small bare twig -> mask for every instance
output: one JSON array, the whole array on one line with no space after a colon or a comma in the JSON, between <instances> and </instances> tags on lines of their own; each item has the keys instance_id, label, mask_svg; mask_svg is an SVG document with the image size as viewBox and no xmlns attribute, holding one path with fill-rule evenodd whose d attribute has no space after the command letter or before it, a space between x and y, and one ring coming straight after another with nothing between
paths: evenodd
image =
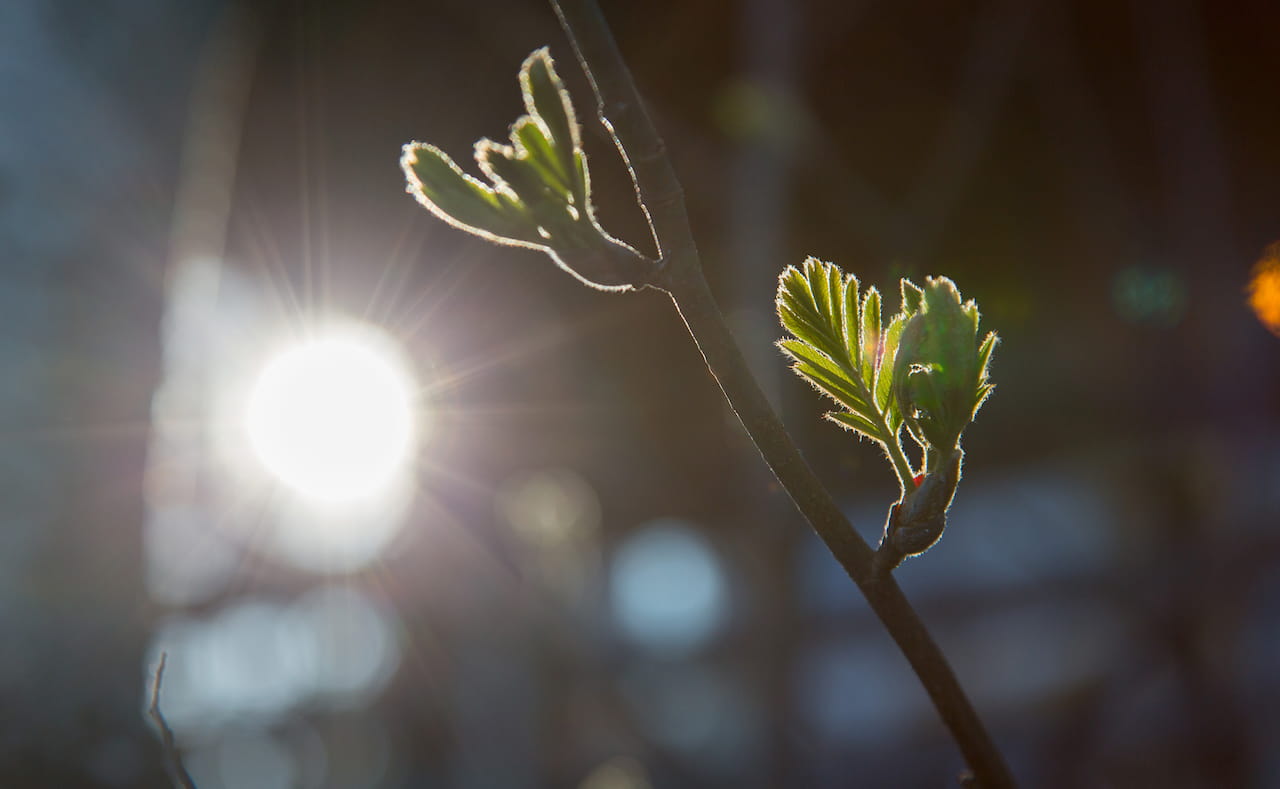
<instances>
[{"instance_id":1,"label":"small bare twig","mask_svg":"<svg viewBox=\"0 0 1280 789\"><path fill-rule=\"evenodd\" d=\"M985 789L1006 789L1014 786L1012 776L938 646L889 572L875 572L874 552L853 527L804 459L751 373L704 278L679 183L663 143L647 113L626 64L595 0L550 0L595 93L600 119L626 162L659 251L661 269L656 284L669 293L721 389L768 465L799 509L866 598L914 670L973 772L971 785Z\"/></svg>"},{"instance_id":2,"label":"small bare twig","mask_svg":"<svg viewBox=\"0 0 1280 789\"><path fill-rule=\"evenodd\" d=\"M629 171L640 208L648 222L658 253L662 276L669 276L674 265L697 266L698 254L689 224L683 192L664 143L653 124L602 14L595 2L551 0L553 7L595 94L599 121L608 132Z\"/></svg>"},{"instance_id":3,"label":"small bare twig","mask_svg":"<svg viewBox=\"0 0 1280 789\"><path fill-rule=\"evenodd\" d=\"M159 730L166 762L166 768L175 784L183 789L196 789L196 785L184 766L174 734L161 712L159 704L159 696L167 658L167 652L161 652L153 677L148 710L148 714Z\"/></svg>"}]
</instances>

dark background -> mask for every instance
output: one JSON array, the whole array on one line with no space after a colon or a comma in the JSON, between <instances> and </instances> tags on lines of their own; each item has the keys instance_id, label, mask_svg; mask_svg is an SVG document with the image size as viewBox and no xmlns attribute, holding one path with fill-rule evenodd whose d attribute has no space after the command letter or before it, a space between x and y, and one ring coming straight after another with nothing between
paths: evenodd
<instances>
[{"instance_id":1,"label":"dark background","mask_svg":"<svg viewBox=\"0 0 1280 789\"><path fill-rule=\"evenodd\" d=\"M165 622L213 622L246 601L287 602L323 584L357 589L395 621L395 669L357 701L269 703L189 714L177 728L202 786L432 787L951 786L963 764L899 655L771 479L727 410L667 299L654 292L614 296L586 290L533 252L490 247L437 222L404 194L399 145L429 139L464 161L478 136L501 138L520 110L515 71L531 49L550 44L583 118L601 218L613 233L646 249L644 225L551 11L539 2L27 2L0 9L0 787L163 786L160 757L140 708ZM783 366L771 306L778 271L810 254L838 263L895 298L899 276L950 275L1002 338L991 371L999 387L966 437L966 474L943 542L898 571L903 585L941 642L1024 786L1279 786L1280 544L1280 343L1246 307L1249 270L1280 233L1280 50L1270 1L746 2L603 4L684 184L708 277L795 439L871 541L897 488L876 450L818 418L825 405ZM388 328L419 362L435 417L420 463L419 499L392 552L353 574L317 576L245 547L219 585L179 606L154 594L156 552L143 542L157 505L146 486L153 392L165 383L166 284L184 258L214 254L229 273L302 315L346 313ZM647 643L620 623L617 555L661 518L680 519L676 548L712 557L717 618L680 648ZM586 488L590 523L569 552L514 532L495 503L530 477ZM222 506L211 493L186 502L195 511Z\"/></svg>"}]
</instances>

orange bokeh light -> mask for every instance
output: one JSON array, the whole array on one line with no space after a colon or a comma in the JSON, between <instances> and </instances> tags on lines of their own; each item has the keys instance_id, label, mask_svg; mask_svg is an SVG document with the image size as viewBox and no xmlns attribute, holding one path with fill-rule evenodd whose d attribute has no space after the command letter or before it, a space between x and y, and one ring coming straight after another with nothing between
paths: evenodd
<instances>
[{"instance_id":1,"label":"orange bokeh light","mask_svg":"<svg viewBox=\"0 0 1280 789\"><path fill-rule=\"evenodd\" d=\"M1260 321L1275 334L1280 335L1280 241L1269 246L1253 269L1248 289L1248 302Z\"/></svg>"}]
</instances>

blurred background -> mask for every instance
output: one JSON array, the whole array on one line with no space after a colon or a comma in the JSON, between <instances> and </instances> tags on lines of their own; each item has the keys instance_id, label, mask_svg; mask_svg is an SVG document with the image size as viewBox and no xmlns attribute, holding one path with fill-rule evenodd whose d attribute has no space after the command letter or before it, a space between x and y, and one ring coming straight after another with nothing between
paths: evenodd
<instances>
[{"instance_id":1,"label":"blurred background","mask_svg":"<svg viewBox=\"0 0 1280 789\"><path fill-rule=\"evenodd\" d=\"M0 7L0 775L0 787L165 787L145 694L160 652L169 654L161 701L200 789L414 787L951 787L963 764L913 675L845 576L799 518L741 432L664 296L591 293L534 252L494 248L443 225L408 198L397 163L401 143L428 139L465 162L477 137L501 138L521 110L515 73L530 50L549 44L585 121L592 115L585 83L548 6L534 0L277 0L11 0ZM609 2L603 4L682 178L708 275L760 377L807 456L873 543L898 488L877 450L818 418L827 405L784 368L771 304L778 272L810 254L837 262L896 299L898 277L951 276L1003 339L992 365L998 389L966 436L967 467L944 540L897 572L1024 785L1042 787L1280 787L1280 340L1250 307L1249 280L1280 232L1277 7L1266 0L1054 0ZM624 172L596 123L585 123L600 216L615 235L649 248Z\"/></svg>"}]
</instances>

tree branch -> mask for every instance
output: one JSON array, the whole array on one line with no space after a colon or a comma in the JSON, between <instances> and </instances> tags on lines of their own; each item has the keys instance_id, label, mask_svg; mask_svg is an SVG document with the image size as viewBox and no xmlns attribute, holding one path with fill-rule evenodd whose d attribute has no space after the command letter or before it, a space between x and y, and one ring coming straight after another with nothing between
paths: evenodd
<instances>
[{"instance_id":1,"label":"tree branch","mask_svg":"<svg viewBox=\"0 0 1280 789\"><path fill-rule=\"evenodd\" d=\"M176 743L174 734L164 717L159 706L159 695L168 654L162 651L153 676L148 710L148 714L158 728L161 735L162 747L166 762L166 767L173 781L182 789L196 789L195 783L183 764L180 751Z\"/></svg>"},{"instance_id":2,"label":"tree branch","mask_svg":"<svg viewBox=\"0 0 1280 789\"><path fill-rule=\"evenodd\" d=\"M550 0L596 94L602 124L609 131L631 174L639 201L648 218L664 266L660 283L670 294L713 375L763 457L799 509L866 598L918 676L973 773L974 785L986 789L1014 787L1013 779L947 661L891 574L874 572L874 552L852 526L801 455L750 372L704 278L684 205L683 192L662 142L647 113L613 36L594 0Z\"/></svg>"}]
</instances>

